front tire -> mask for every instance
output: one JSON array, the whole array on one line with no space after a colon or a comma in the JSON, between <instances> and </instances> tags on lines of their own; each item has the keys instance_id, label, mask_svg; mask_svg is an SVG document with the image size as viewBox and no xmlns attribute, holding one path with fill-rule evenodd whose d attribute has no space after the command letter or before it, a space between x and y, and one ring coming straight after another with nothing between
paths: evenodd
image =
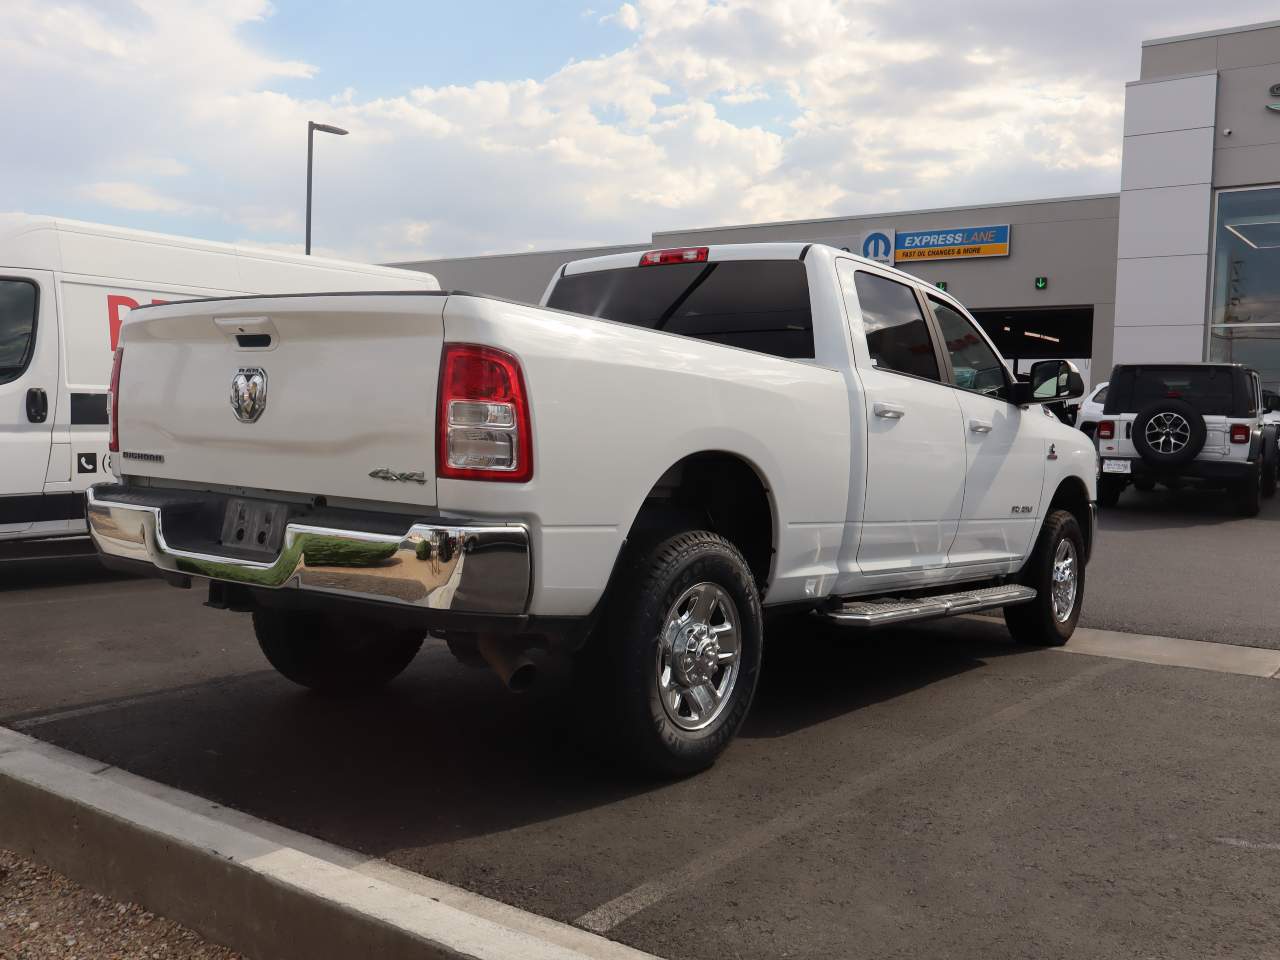
<instances>
[{"instance_id":1,"label":"front tire","mask_svg":"<svg viewBox=\"0 0 1280 960\"><path fill-rule=\"evenodd\" d=\"M705 530L683 532L646 547L633 548L616 586L599 633L579 658L579 679L585 694L601 705L605 717L598 730L608 755L620 755L649 772L671 777L685 776L709 767L735 736L749 709L757 685L762 655L763 621L756 582L740 551L725 539Z\"/></svg>"},{"instance_id":2,"label":"front tire","mask_svg":"<svg viewBox=\"0 0 1280 960\"><path fill-rule=\"evenodd\" d=\"M279 673L295 683L320 693L333 695L369 692L383 686L401 673L415 657L422 645L425 636L416 632L392 628L353 617L327 616L314 613L283 610L260 609L253 612L253 625L258 642L266 658Z\"/></svg>"},{"instance_id":3,"label":"front tire","mask_svg":"<svg viewBox=\"0 0 1280 960\"><path fill-rule=\"evenodd\" d=\"M1055 510L1046 518L1035 547L1023 571L1021 582L1036 589L1037 595L1033 601L1004 608L1004 619L1013 638L1018 643L1036 646L1061 646L1069 640L1079 621L1085 586L1084 542L1080 527L1074 515L1064 510Z\"/></svg>"},{"instance_id":4,"label":"front tire","mask_svg":"<svg viewBox=\"0 0 1280 960\"><path fill-rule=\"evenodd\" d=\"M1109 477L1103 477L1098 481L1097 490L1098 503L1103 508L1113 508L1117 506L1121 494L1126 486L1124 481Z\"/></svg>"}]
</instances>

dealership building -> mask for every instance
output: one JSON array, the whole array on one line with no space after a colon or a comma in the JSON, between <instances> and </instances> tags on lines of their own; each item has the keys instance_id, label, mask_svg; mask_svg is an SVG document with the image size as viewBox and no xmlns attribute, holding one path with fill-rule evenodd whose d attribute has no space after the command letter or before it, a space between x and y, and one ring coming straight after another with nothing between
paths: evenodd
<instances>
[{"instance_id":1,"label":"dealership building","mask_svg":"<svg viewBox=\"0 0 1280 960\"><path fill-rule=\"evenodd\" d=\"M1242 362L1260 370L1269 389L1280 390L1280 25L1280 21L1144 42L1139 77L1126 86L1120 193L880 214L656 232L644 241L613 246L401 263L436 274L445 289L462 289L537 302L558 267L569 260L613 253L679 246L780 240L828 243L896 266L944 288L964 302L1019 370L1038 357L1072 357L1083 364L1094 382L1105 379L1113 363L1216 360Z\"/></svg>"}]
</instances>

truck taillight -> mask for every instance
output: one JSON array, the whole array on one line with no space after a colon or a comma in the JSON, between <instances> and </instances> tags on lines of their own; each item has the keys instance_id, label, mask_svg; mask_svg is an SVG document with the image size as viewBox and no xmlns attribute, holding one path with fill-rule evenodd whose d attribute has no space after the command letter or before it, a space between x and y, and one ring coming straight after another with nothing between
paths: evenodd
<instances>
[{"instance_id":1,"label":"truck taillight","mask_svg":"<svg viewBox=\"0 0 1280 960\"><path fill-rule=\"evenodd\" d=\"M1230 433L1230 439L1232 444L1245 444L1250 442L1251 438L1251 430L1248 424L1231 424Z\"/></svg>"},{"instance_id":2,"label":"truck taillight","mask_svg":"<svg viewBox=\"0 0 1280 960\"><path fill-rule=\"evenodd\" d=\"M529 403L520 365L514 356L493 348L469 344L446 344L442 355L437 424L437 477L525 483L531 478L533 470Z\"/></svg>"},{"instance_id":3,"label":"truck taillight","mask_svg":"<svg viewBox=\"0 0 1280 960\"><path fill-rule=\"evenodd\" d=\"M1114 421L1107 420L1099 421L1097 432L1099 439L1110 440L1115 438L1115 425Z\"/></svg>"},{"instance_id":4,"label":"truck taillight","mask_svg":"<svg viewBox=\"0 0 1280 960\"><path fill-rule=\"evenodd\" d=\"M120 381L123 352L123 346L115 349L109 384L108 396L109 438L109 452L116 452L120 451L118 427L119 422L118 407Z\"/></svg>"},{"instance_id":5,"label":"truck taillight","mask_svg":"<svg viewBox=\"0 0 1280 960\"><path fill-rule=\"evenodd\" d=\"M665 265L667 264L704 262L708 260L709 247L689 247L650 251L642 255L639 266Z\"/></svg>"}]
</instances>

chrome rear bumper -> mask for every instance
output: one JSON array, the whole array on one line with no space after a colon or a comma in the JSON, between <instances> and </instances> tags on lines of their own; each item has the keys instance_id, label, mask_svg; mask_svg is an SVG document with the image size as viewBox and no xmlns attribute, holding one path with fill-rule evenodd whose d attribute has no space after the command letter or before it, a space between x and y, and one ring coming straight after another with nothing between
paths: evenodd
<instances>
[{"instance_id":1,"label":"chrome rear bumper","mask_svg":"<svg viewBox=\"0 0 1280 960\"><path fill-rule=\"evenodd\" d=\"M282 548L274 559L249 559L219 555L216 548L195 550L176 547L165 538L164 510L174 507L172 495L148 494L148 488L131 489L125 494L112 485L100 485L87 490L87 520L96 548L105 556L146 563L168 573L202 577L259 588L292 589L383 602L420 609L495 615L522 615L528 607L531 579L531 555L528 529L520 524L407 523L404 533L374 532L348 520L339 527L292 521L285 527Z\"/></svg>"}]
</instances>

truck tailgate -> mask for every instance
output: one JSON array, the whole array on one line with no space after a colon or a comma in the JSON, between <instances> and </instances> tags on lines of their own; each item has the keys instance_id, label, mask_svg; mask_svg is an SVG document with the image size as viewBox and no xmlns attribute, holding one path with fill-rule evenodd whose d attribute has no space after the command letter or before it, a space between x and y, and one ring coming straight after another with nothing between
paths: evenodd
<instances>
[{"instance_id":1,"label":"truck tailgate","mask_svg":"<svg viewBox=\"0 0 1280 960\"><path fill-rule=\"evenodd\" d=\"M135 311L125 323L119 395L120 451L115 465L117 474L308 494L423 505L435 504L434 449L435 409L443 331L444 294L423 292L243 298L180 303ZM238 376L241 391L239 412L231 400Z\"/></svg>"}]
</instances>

